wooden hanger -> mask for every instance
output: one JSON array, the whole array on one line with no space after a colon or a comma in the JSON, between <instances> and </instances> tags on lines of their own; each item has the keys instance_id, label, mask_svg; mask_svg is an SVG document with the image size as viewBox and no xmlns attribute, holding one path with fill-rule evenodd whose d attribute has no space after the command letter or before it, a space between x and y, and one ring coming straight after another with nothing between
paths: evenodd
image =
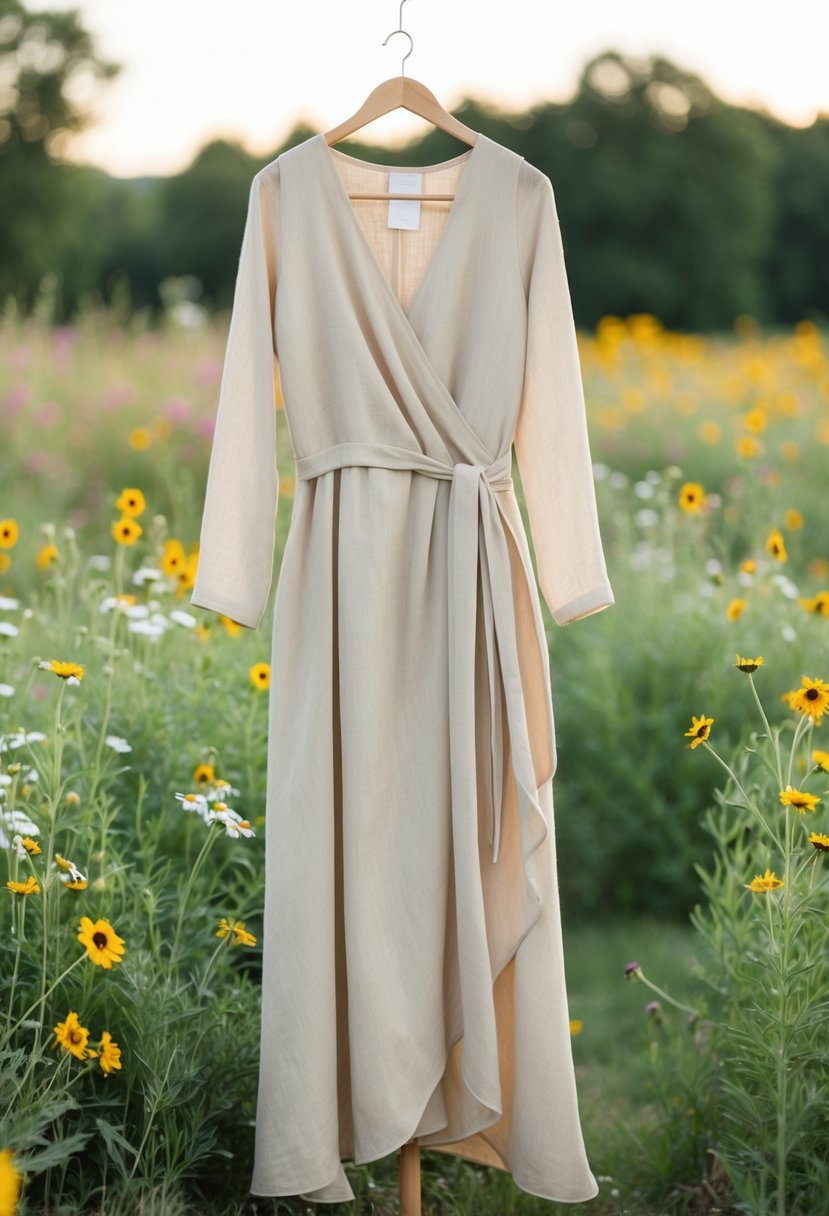
<instances>
[{"instance_id":1,"label":"wooden hanger","mask_svg":"<svg viewBox=\"0 0 829 1216\"><path fill-rule=\"evenodd\" d=\"M329 146L346 137L365 125L397 108L402 107L423 118L437 127L473 146L479 133L462 123L441 105L435 96L425 85L404 75L405 60L412 53L413 40L410 34L402 28L402 10L405 0L400 1L400 26L385 38L383 45L395 34L402 33L410 40L410 47L401 64L401 74L384 81L371 92L358 110L342 123L326 132L324 137ZM455 194L372 193L357 192L348 194L351 198L452 200Z\"/></svg>"}]
</instances>

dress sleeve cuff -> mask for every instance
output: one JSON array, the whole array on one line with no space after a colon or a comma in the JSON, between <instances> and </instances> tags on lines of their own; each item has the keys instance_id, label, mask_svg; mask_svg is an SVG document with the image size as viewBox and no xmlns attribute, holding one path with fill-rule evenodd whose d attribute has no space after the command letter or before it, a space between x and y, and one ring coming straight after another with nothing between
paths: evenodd
<instances>
[{"instance_id":1,"label":"dress sleeve cuff","mask_svg":"<svg viewBox=\"0 0 829 1216\"><path fill-rule=\"evenodd\" d=\"M260 623L264 614L264 610L256 614L248 607L235 602L223 595L199 589L193 592L189 601L191 606L204 608L223 615L250 629L256 629Z\"/></svg>"},{"instance_id":2,"label":"dress sleeve cuff","mask_svg":"<svg viewBox=\"0 0 829 1216\"><path fill-rule=\"evenodd\" d=\"M609 583L605 582L577 597L552 612L553 617L557 624L564 625L574 622L615 604L615 599Z\"/></svg>"}]
</instances>

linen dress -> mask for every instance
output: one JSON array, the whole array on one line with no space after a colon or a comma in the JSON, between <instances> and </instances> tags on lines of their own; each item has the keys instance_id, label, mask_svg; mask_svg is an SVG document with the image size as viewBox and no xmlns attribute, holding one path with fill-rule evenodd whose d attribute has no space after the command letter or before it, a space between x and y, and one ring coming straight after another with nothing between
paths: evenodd
<instances>
[{"instance_id":1,"label":"linen dress","mask_svg":"<svg viewBox=\"0 0 829 1216\"><path fill-rule=\"evenodd\" d=\"M342 1162L378 1160L409 1141L511 1172L519 1189L552 1200L579 1202L599 1193L582 1142L572 1057L557 882L552 785L557 764L548 649L530 552L511 474L513 445L528 513L541 592L556 624L564 625L614 604L599 529L576 337L552 184L546 174L481 133L471 150L437 165L421 166L424 193L455 193L454 201L421 203L417 229L390 228L388 202L350 199L348 191L388 189L388 170L337 151L318 133L279 155L252 179L206 487L197 574L190 602L256 629L264 616L272 581L277 500L276 409L283 406L296 470L293 506L274 602L269 719L260 1073L251 1193L332 1202L354 1198Z\"/></svg>"}]
</instances>

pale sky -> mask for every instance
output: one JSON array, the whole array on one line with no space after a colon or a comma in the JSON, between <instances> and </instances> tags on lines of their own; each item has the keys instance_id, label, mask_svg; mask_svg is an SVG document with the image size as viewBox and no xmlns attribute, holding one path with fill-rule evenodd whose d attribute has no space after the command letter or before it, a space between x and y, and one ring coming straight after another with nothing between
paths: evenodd
<instances>
[{"instance_id":1,"label":"pale sky","mask_svg":"<svg viewBox=\"0 0 829 1216\"><path fill-rule=\"evenodd\" d=\"M73 138L62 154L70 159L96 164L117 177L183 171L203 143L216 136L240 140L253 154L264 155L277 147L299 118L316 130L327 130L350 116L379 82L398 74L410 42L400 34L381 44L399 22L399 3L386 0L89 0L27 0L29 10L78 9L101 57L124 64L120 78L98 85L90 81L80 97L91 102L95 119L87 131ZM424 83L450 112L466 94L516 111L542 100L565 102L572 96L585 61L610 49L638 58L658 54L698 74L727 102L765 108L792 125L809 125L820 112L829 115L829 0L480 0L405 0L402 23L415 40L404 73ZM430 129L424 121L400 109L360 130L358 138L396 141Z\"/></svg>"}]
</instances>

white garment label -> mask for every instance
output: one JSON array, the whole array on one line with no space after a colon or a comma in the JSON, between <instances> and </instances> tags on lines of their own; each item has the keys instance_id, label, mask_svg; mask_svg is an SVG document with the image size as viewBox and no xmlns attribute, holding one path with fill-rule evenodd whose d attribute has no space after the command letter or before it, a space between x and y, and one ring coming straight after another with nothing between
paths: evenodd
<instances>
[{"instance_id":1,"label":"white garment label","mask_svg":"<svg viewBox=\"0 0 829 1216\"><path fill-rule=\"evenodd\" d=\"M420 203L417 199L389 200L388 227L393 228L413 230L419 229L420 217ZM422 193L422 173L398 172L389 172L388 192Z\"/></svg>"}]
</instances>

